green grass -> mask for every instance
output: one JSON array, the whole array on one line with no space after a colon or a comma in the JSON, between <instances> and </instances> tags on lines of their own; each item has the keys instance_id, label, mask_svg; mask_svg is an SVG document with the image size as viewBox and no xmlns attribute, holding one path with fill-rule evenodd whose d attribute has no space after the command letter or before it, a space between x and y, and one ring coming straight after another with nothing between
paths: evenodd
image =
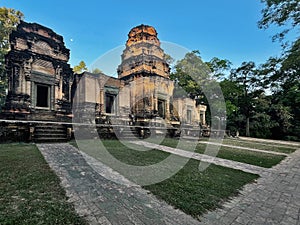
<instances>
[{"instance_id":1,"label":"green grass","mask_svg":"<svg viewBox=\"0 0 300 225\"><path fill-rule=\"evenodd\" d=\"M185 167L172 177L160 183L143 187L148 190L149 190L159 198L162 199L175 207L198 219L204 213L208 210L212 210L220 206L225 200L238 194L241 187L250 182L258 178L258 175L251 174L236 170L213 165L210 165L205 171L201 172L198 169L199 162L195 160L190 160L185 166Z\"/></svg>"},{"instance_id":2,"label":"green grass","mask_svg":"<svg viewBox=\"0 0 300 225\"><path fill-rule=\"evenodd\" d=\"M85 221L76 214L72 205L67 202L67 198L63 189L59 184L59 179L50 168L35 145L31 144L0 144L0 224L82 224L86 224Z\"/></svg>"},{"instance_id":3,"label":"green grass","mask_svg":"<svg viewBox=\"0 0 300 225\"><path fill-rule=\"evenodd\" d=\"M107 151L117 159L122 162L130 165L141 166L145 166L154 164L159 162L163 160L169 156L171 154L155 150L149 149L144 147L128 143L126 143L127 146L123 145L122 143L117 140L101 140ZM80 142L82 143L80 144L85 145L87 149L89 145L90 144L90 140L85 140ZM73 140L69 143L77 148L78 148L77 143ZM91 140L92 143L94 141L92 140ZM126 147L129 146L131 147Z\"/></svg>"},{"instance_id":4,"label":"green grass","mask_svg":"<svg viewBox=\"0 0 300 225\"><path fill-rule=\"evenodd\" d=\"M271 168L272 166L276 165L282 161L285 157L285 156L269 154L244 150L236 149L225 147L221 147L217 155L217 157L221 158L240 162L258 166L267 168ZM198 145L197 148L196 152L200 153L204 153L204 150L206 145Z\"/></svg>"},{"instance_id":5,"label":"green grass","mask_svg":"<svg viewBox=\"0 0 300 225\"><path fill-rule=\"evenodd\" d=\"M127 146L124 145L118 141L116 140L105 140L103 143L104 145L107 149L114 157L123 162L130 165L141 166L145 166L155 164L167 158L170 154L168 153L162 152L158 150L147 149L147 148L135 145L128 143ZM126 147L130 145L132 147Z\"/></svg>"},{"instance_id":6,"label":"green grass","mask_svg":"<svg viewBox=\"0 0 300 225\"><path fill-rule=\"evenodd\" d=\"M232 139L224 139L223 142L223 144L238 146L251 148L264 150L271 151L286 153L288 154L293 152L298 148L290 146L285 146L278 144L266 144L262 143L245 141Z\"/></svg>"},{"instance_id":7,"label":"green grass","mask_svg":"<svg viewBox=\"0 0 300 225\"><path fill-rule=\"evenodd\" d=\"M189 160L189 162L174 176L159 183L143 187L173 206L198 219L204 213L208 210L211 210L221 206L221 205L225 200L238 194L240 188L244 185L257 179L258 175L251 174L236 170L213 165L210 165L206 170L202 172L198 170L199 161L193 160ZM156 163L168 157L171 154L156 150L145 151L145 148L135 145L129 145L134 149L130 149L116 140L101 140L108 151L122 162L133 165L148 165ZM70 143L77 146L74 141Z\"/></svg>"},{"instance_id":8,"label":"green grass","mask_svg":"<svg viewBox=\"0 0 300 225\"><path fill-rule=\"evenodd\" d=\"M240 162L258 166L262 167L269 168L277 164L282 161L285 157L285 156L269 154L267 153L256 152L247 150L236 149L222 146L219 151L217 155L217 157L221 158ZM171 147L176 147L178 142L178 140L167 138L162 142L162 146L163 145ZM205 151L207 144L203 144L200 141L195 150L195 152L202 154L207 154ZM194 143L188 142L190 141L185 141L182 149L185 150L189 151L193 149Z\"/></svg>"}]
</instances>

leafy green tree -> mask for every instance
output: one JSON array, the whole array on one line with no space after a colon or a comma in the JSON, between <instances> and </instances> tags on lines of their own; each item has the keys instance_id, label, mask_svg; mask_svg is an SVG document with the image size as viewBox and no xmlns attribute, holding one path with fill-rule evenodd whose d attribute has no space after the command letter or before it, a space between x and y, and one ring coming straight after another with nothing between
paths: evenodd
<instances>
[{"instance_id":1,"label":"leafy green tree","mask_svg":"<svg viewBox=\"0 0 300 225\"><path fill-rule=\"evenodd\" d=\"M0 107L2 106L5 100L6 91L7 87L7 77L5 69L5 56L8 52L10 49L9 37L12 31L15 30L17 26L23 18L24 17L23 13L17 10L4 7L1 7L0 10Z\"/></svg>"},{"instance_id":2,"label":"leafy green tree","mask_svg":"<svg viewBox=\"0 0 300 225\"><path fill-rule=\"evenodd\" d=\"M164 60L171 66L175 61L175 59L170 56L170 55L165 53L164 56Z\"/></svg>"},{"instance_id":3,"label":"leafy green tree","mask_svg":"<svg viewBox=\"0 0 300 225\"><path fill-rule=\"evenodd\" d=\"M84 61L80 61L78 65L74 66L73 71L73 72L78 74L88 70Z\"/></svg>"},{"instance_id":4,"label":"leafy green tree","mask_svg":"<svg viewBox=\"0 0 300 225\"><path fill-rule=\"evenodd\" d=\"M245 118L246 125L245 126L245 135L250 137L250 118L252 117L254 110L254 102L255 98L259 97L264 91L262 88L262 83L258 71L254 62L243 62L241 66L236 69L232 70L230 75L230 79L235 82L240 86L242 90L242 94L238 97L238 101L239 111Z\"/></svg>"},{"instance_id":5,"label":"leafy green tree","mask_svg":"<svg viewBox=\"0 0 300 225\"><path fill-rule=\"evenodd\" d=\"M225 119L226 113L226 107L224 101L223 95L219 84L213 76L213 74L208 65L201 60L199 51L193 51L186 54L184 58L176 63L174 72L170 76L171 79L175 81L175 88L174 97L189 97L196 100L196 104L205 104L209 105L208 110L206 116L206 121L215 129L225 129L224 124L219 121ZM177 86L182 88L176 88Z\"/></svg>"},{"instance_id":6,"label":"leafy green tree","mask_svg":"<svg viewBox=\"0 0 300 225\"><path fill-rule=\"evenodd\" d=\"M276 124L272 129L272 136L276 138L283 138L296 140L300 140L300 91L300 79L300 38L298 37L291 45L284 44L283 54L279 57L275 58L271 58L261 67L261 72L266 77L265 82L272 92L271 99L272 103L268 112L272 119ZM283 41L289 31L295 29L299 31L300 19L300 4L299 0L284 0L280 1L276 0L261 0L266 6L262 12L262 19L258 22L259 28L267 29L272 25L282 27L282 31L274 35L273 40L278 40Z\"/></svg>"},{"instance_id":7,"label":"leafy green tree","mask_svg":"<svg viewBox=\"0 0 300 225\"><path fill-rule=\"evenodd\" d=\"M226 75L230 69L232 64L229 60L225 59L220 59L216 57L214 57L208 62L206 62L206 63L212 72L212 76L217 79L224 79Z\"/></svg>"},{"instance_id":8,"label":"leafy green tree","mask_svg":"<svg viewBox=\"0 0 300 225\"><path fill-rule=\"evenodd\" d=\"M282 40L289 31L294 28L299 26L300 22L300 4L299 0L262 0L262 1L266 6L262 11L262 18L258 23L259 28L267 29L268 28L272 25L276 25L282 27L286 27L279 33L277 34L272 38Z\"/></svg>"},{"instance_id":9,"label":"leafy green tree","mask_svg":"<svg viewBox=\"0 0 300 225\"><path fill-rule=\"evenodd\" d=\"M227 129L230 130L233 134L234 136L239 129L239 128L243 122L242 116L239 113L239 99L241 95L242 97L243 91L242 86L236 81L231 80L228 78L226 78L219 82L222 90L226 105L227 126Z\"/></svg>"},{"instance_id":10,"label":"leafy green tree","mask_svg":"<svg viewBox=\"0 0 300 225\"><path fill-rule=\"evenodd\" d=\"M211 72L206 64L201 60L199 51L193 51L188 53L187 53L183 59L178 61L175 66L175 71L170 75L170 79L174 80L191 98L196 99L200 101L204 99L203 92L201 86L203 87L205 82L210 78L210 74Z\"/></svg>"}]
</instances>

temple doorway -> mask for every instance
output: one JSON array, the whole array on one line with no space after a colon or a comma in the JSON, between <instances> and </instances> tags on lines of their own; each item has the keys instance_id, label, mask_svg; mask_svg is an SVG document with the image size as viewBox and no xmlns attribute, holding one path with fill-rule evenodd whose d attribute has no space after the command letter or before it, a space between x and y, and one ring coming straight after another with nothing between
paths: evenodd
<instances>
[{"instance_id":1,"label":"temple doorway","mask_svg":"<svg viewBox=\"0 0 300 225\"><path fill-rule=\"evenodd\" d=\"M50 98L49 100L50 94L49 95L50 90L50 87L46 85L42 85L38 84L37 86L36 84L36 107L49 108Z\"/></svg>"},{"instance_id":2,"label":"temple doorway","mask_svg":"<svg viewBox=\"0 0 300 225\"><path fill-rule=\"evenodd\" d=\"M160 100L159 98L158 103L158 113L161 118L165 118L165 101L164 100Z\"/></svg>"}]
</instances>

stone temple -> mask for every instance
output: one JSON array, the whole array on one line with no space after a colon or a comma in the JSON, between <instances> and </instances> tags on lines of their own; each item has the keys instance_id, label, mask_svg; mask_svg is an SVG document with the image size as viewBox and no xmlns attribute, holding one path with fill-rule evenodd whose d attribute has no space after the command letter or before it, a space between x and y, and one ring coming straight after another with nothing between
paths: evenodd
<instances>
[{"instance_id":1,"label":"stone temple","mask_svg":"<svg viewBox=\"0 0 300 225\"><path fill-rule=\"evenodd\" d=\"M62 36L55 33L50 29L35 23L27 23L22 21L16 30L10 35L11 50L6 57L6 62L9 81L9 89L2 117L13 119L21 119L29 121L44 121L24 128L30 130L33 137L44 136L37 130L47 121L59 121L62 127L70 131L71 127L66 125L72 122L72 117L79 118L77 122L99 124L98 132L103 132L110 135L130 136L129 133L142 137L152 132L157 133L163 130L167 131L169 135L173 136L180 133L182 126L189 129L198 128L202 125L206 125L205 117L206 105L196 105L195 100L187 97L174 97L174 81L170 80L170 68L154 27L142 24L130 30L124 51L121 57L121 63L116 69L118 74L117 78L102 73L96 74L85 72L81 74L74 74L68 63L70 52L65 46Z\"/></svg>"},{"instance_id":2,"label":"stone temple","mask_svg":"<svg viewBox=\"0 0 300 225\"><path fill-rule=\"evenodd\" d=\"M63 37L56 34L50 29L35 23L32 24L21 21L15 32L14 30L10 36L10 45L11 49L6 58L7 73L9 81L8 94L4 111L15 118L35 120L57 120L59 116L71 114L71 87L73 79L73 72L68 63L70 52L65 46L63 41Z\"/></svg>"}]
</instances>

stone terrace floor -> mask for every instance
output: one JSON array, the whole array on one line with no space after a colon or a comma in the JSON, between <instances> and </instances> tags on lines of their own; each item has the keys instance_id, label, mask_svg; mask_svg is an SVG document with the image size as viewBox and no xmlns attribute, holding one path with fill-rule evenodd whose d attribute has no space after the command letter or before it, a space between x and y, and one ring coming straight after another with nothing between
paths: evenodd
<instances>
[{"instance_id":1,"label":"stone terrace floor","mask_svg":"<svg viewBox=\"0 0 300 225\"><path fill-rule=\"evenodd\" d=\"M79 151L74 147L68 144L39 144L38 147L51 167L57 174L60 178L70 200L75 206L76 211L81 215L85 217L90 224L174 224L188 225L191 224L238 224L242 225L247 224L300 224L300 149L290 155L278 165L266 171L262 171L259 178L256 183L246 185L242 190L240 195L225 203L222 208L208 213L202 217L200 222L159 200L147 191L123 178L123 177L110 169L99 162ZM111 180L122 181L123 185L110 181ZM232 167L235 168L235 163L231 161ZM110 180L105 179L108 175ZM218 160L214 163L218 164Z\"/></svg>"}]
</instances>

